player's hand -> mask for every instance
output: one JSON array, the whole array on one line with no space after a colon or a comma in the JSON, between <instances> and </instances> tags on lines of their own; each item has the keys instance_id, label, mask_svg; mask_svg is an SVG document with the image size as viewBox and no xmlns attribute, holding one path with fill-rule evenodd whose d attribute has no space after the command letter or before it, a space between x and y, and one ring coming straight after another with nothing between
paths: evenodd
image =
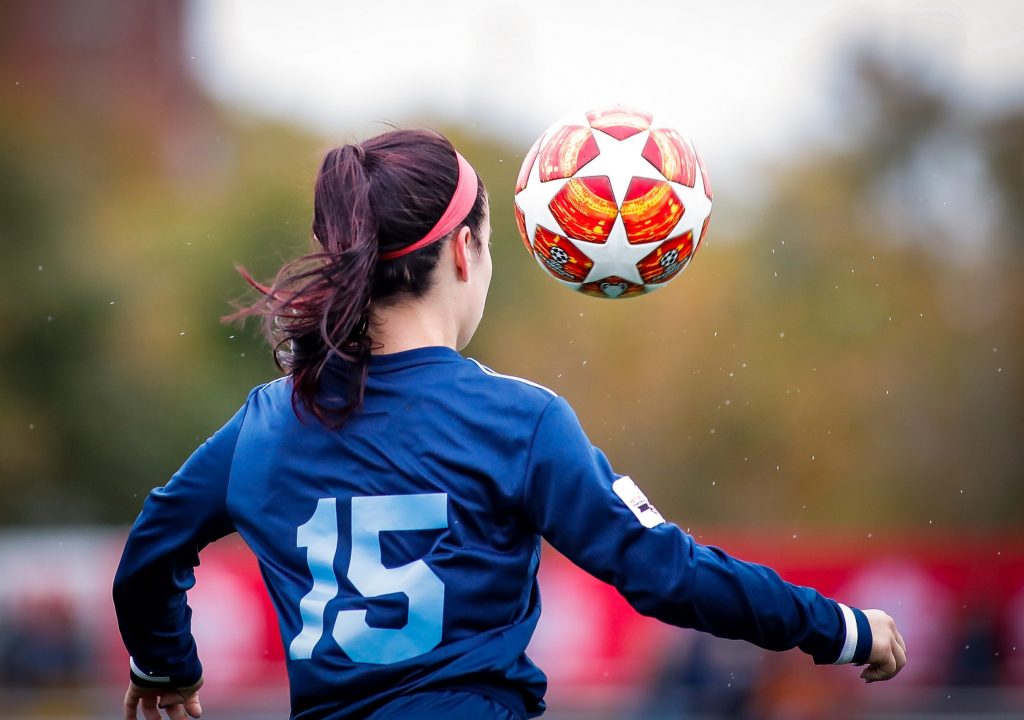
<instances>
[{"instance_id":1,"label":"player's hand","mask_svg":"<svg viewBox=\"0 0 1024 720\"><path fill-rule=\"evenodd\" d=\"M202 677L198 682L188 687L171 689L167 688L142 688L131 682L124 700L124 720L137 720L137 713L140 706L145 720L162 720L161 709L165 710L166 716L172 720L186 720L188 716L199 718L202 713L198 692L203 683Z\"/></svg>"},{"instance_id":2,"label":"player's hand","mask_svg":"<svg viewBox=\"0 0 1024 720\"><path fill-rule=\"evenodd\" d=\"M906 645L892 618L882 610L865 610L865 614L868 620L872 633L872 646L867 666L860 676L868 683L891 679L907 664Z\"/></svg>"}]
</instances>

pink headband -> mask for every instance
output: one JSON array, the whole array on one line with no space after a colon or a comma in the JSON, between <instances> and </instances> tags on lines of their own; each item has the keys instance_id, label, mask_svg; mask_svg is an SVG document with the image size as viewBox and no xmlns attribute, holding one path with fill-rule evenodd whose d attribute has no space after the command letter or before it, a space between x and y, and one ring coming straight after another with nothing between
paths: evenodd
<instances>
[{"instance_id":1,"label":"pink headband","mask_svg":"<svg viewBox=\"0 0 1024 720\"><path fill-rule=\"evenodd\" d=\"M456 151L459 175L455 191L445 212L426 236L408 246L379 255L379 260L389 260L404 256L430 244L444 237L458 226L467 216L475 203L478 189L477 175L471 165Z\"/></svg>"}]
</instances>

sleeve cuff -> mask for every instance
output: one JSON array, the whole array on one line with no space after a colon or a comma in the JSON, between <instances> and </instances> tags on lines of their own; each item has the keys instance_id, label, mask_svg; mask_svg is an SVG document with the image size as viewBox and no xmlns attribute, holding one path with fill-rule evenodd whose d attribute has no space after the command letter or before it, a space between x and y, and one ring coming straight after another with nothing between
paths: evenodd
<instances>
[{"instance_id":1,"label":"sleeve cuff","mask_svg":"<svg viewBox=\"0 0 1024 720\"><path fill-rule=\"evenodd\" d=\"M839 655L834 664L843 664L852 663L860 665L866 663L870 655L872 644L872 633L865 614L861 610L838 603L844 620L845 628L845 639Z\"/></svg>"},{"instance_id":2,"label":"sleeve cuff","mask_svg":"<svg viewBox=\"0 0 1024 720\"><path fill-rule=\"evenodd\" d=\"M201 668L194 677L164 673L157 671L146 671L139 667L134 658L129 657L130 671L130 681L138 687L147 688L186 688L198 682L202 675Z\"/></svg>"}]
</instances>

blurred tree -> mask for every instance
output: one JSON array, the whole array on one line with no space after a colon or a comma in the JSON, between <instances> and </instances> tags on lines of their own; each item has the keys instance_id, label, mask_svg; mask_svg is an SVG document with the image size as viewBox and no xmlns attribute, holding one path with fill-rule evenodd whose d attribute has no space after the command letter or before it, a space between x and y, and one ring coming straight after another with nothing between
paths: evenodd
<instances>
[{"instance_id":1,"label":"blurred tree","mask_svg":"<svg viewBox=\"0 0 1024 720\"><path fill-rule=\"evenodd\" d=\"M677 283L646 298L609 303L569 293L536 270L516 234L510 194L523 154L465 128L443 128L477 167L491 191L495 271L485 323L468 351L499 370L542 381L570 399L593 440L640 483L664 512L684 525L749 524L785 532L928 530L939 525L1018 525L1024 517L1021 380L1021 289L1022 114L1018 108L976 117L955 96L923 82L914 72L864 53L850 57L849 125L842 148L812 148L763 173L764 198L738 237L725 237L711 224L710 245ZM128 522L138 510L145 492L166 480L192 449L232 413L252 385L277 374L256 330L223 326L219 320L244 290L232 266L241 261L262 278L273 274L280 262L309 246L313 178L323 150L350 137L319 138L210 104L187 74L177 3L144 3L100 43L85 47L71 31L38 41L39 28L75 26L76 3L5 3L0 20L0 275L4 329L0 383L0 523ZM716 187L716 216L742 212L729 187ZM58 17L49 27L36 13Z\"/></svg>"}]
</instances>

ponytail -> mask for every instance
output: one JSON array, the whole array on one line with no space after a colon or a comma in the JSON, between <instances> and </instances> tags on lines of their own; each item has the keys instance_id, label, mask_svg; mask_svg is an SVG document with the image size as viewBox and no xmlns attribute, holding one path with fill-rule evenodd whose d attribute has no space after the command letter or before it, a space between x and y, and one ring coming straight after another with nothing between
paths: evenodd
<instances>
[{"instance_id":1,"label":"ponytail","mask_svg":"<svg viewBox=\"0 0 1024 720\"><path fill-rule=\"evenodd\" d=\"M292 405L298 414L299 403L323 422L341 424L361 405L371 346L366 330L368 324L371 280L377 257L377 234L369 198L369 182L362 164L363 149L350 145L328 151L316 179L312 231L322 250L291 261L280 269L272 285L266 287L254 280L244 268L238 268L246 281L264 295L258 302L227 318L232 320L251 315L262 315L264 333L271 339L275 360L280 369L291 374L293 381ZM329 409L316 402L320 376L326 363L333 356L340 357L353 365L347 402Z\"/></svg>"},{"instance_id":2,"label":"ponytail","mask_svg":"<svg viewBox=\"0 0 1024 720\"><path fill-rule=\"evenodd\" d=\"M435 243L397 259L379 261L379 256L422 238L439 219L456 187L459 170L455 150L442 135L425 131L395 131L358 143L327 151L316 179L312 233L320 249L283 265L270 286L259 283L242 267L237 268L245 280L262 294L255 303L224 318L229 322L259 315L279 368L293 377L292 406L300 418L300 406L331 427L339 427L362 407L373 340L369 333L371 303L401 295L419 297L429 290L442 243ZM344 398L319 398L320 378L325 366L335 356L345 361L348 385ZM463 223L478 230L482 222L486 196L482 184L478 184L476 202Z\"/></svg>"}]
</instances>

